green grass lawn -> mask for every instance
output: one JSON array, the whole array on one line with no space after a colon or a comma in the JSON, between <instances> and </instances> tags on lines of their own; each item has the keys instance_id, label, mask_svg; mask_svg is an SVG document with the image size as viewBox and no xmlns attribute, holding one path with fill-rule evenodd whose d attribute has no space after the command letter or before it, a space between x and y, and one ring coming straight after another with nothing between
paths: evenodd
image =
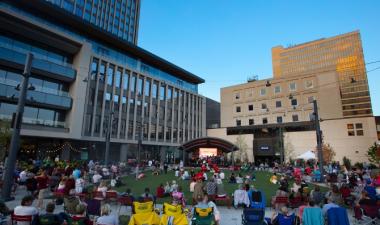
<instances>
[{"instance_id":1,"label":"green grass lawn","mask_svg":"<svg viewBox=\"0 0 380 225\"><path fill-rule=\"evenodd\" d=\"M174 172L175 171L171 171L166 174L162 174L157 176L152 175L150 172L146 172L146 177L140 180L136 180L134 176L127 176L122 179L124 185L115 189L120 192L124 192L127 188L131 189L134 196L140 196L144 191L146 187L150 188L152 194L155 194L156 188L162 183L164 184L168 181L176 180L179 185L181 186L188 204L191 204L191 194L189 188L190 181L184 181L175 177ZM272 173L264 171L255 171L256 181L251 182L257 189L263 191L265 194L267 202L267 206L269 207L270 199L275 193L279 186L271 183L270 184L269 180L272 175ZM228 179L231 173L230 171L225 170L226 180L225 178L224 183L225 190L230 196L238 188L238 184L232 184L228 183ZM171 198L169 197L157 199L157 203L170 202ZM209 178L213 175L208 172L208 176ZM245 175L249 173L242 173L240 174ZM322 188L322 192L327 189ZM290 181L290 185L292 185L292 181Z\"/></svg>"}]
</instances>

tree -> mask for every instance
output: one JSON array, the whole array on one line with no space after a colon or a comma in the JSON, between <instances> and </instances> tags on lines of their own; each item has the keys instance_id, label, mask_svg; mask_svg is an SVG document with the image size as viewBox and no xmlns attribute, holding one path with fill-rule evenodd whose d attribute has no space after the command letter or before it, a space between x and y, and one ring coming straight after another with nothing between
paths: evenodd
<instances>
[{"instance_id":1,"label":"tree","mask_svg":"<svg viewBox=\"0 0 380 225\"><path fill-rule=\"evenodd\" d=\"M375 143L370 147L369 148L367 152L367 156L370 162L374 163L375 164L380 166L380 145L379 145Z\"/></svg>"},{"instance_id":2,"label":"tree","mask_svg":"<svg viewBox=\"0 0 380 225\"><path fill-rule=\"evenodd\" d=\"M244 136L240 135L238 135L236 139L235 144L239 149L236 153L238 153L235 156L235 161L239 160L241 162L247 162L248 160L248 152L247 154L248 145L246 143Z\"/></svg>"},{"instance_id":3,"label":"tree","mask_svg":"<svg viewBox=\"0 0 380 225\"><path fill-rule=\"evenodd\" d=\"M3 160L9 147L9 146L11 139L12 133L11 129L10 122L9 120L0 120L0 160Z\"/></svg>"},{"instance_id":4,"label":"tree","mask_svg":"<svg viewBox=\"0 0 380 225\"><path fill-rule=\"evenodd\" d=\"M336 154L332 147L328 144L326 144L324 143L322 147L322 151L323 159L324 162L328 163L332 162ZM318 150L317 147L315 152L318 153Z\"/></svg>"}]
</instances>

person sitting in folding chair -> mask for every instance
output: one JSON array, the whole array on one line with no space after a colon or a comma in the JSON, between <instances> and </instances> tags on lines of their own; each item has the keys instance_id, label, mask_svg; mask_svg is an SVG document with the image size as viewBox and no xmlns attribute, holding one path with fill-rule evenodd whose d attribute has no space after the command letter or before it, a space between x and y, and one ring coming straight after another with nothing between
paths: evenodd
<instances>
[{"instance_id":1,"label":"person sitting in folding chair","mask_svg":"<svg viewBox=\"0 0 380 225\"><path fill-rule=\"evenodd\" d=\"M250 207L253 208L265 208L266 202L265 196L262 191L258 190L257 190L252 184L251 187L249 191L248 190L248 194L250 201Z\"/></svg>"},{"instance_id":2,"label":"person sitting in folding chair","mask_svg":"<svg viewBox=\"0 0 380 225\"><path fill-rule=\"evenodd\" d=\"M265 225L267 224L265 220L264 221L265 209L263 208L246 208L243 210L242 219L242 224L245 225Z\"/></svg>"},{"instance_id":3,"label":"person sitting in folding chair","mask_svg":"<svg viewBox=\"0 0 380 225\"><path fill-rule=\"evenodd\" d=\"M38 215L38 211L36 207L32 206L33 202L33 197L31 196L24 196L22 200L20 206L16 206L14 209L14 210L13 214L17 216L30 216L34 217ZM25 222L19 222L16 224L21 225ZM27 222L24 224L28 224Z\"/></svg>"},{"instance_id":4,"label":"person sitting in folding chair","mask_svg":"<svg viewBox=\"0 0 380 225\"><path fill-rule=\"evenodd\" d=\"M214 219L216 224L219 224L220 218L220 213L215 203L211 201L208 200L208 195L206 194L202 197L199 196L197 199L197 203L192 210L193 219L197 217L196 216L197 214L201 214L202 213L196 210L197 209L207 209L207 211L210 207L212 209L212 213L214 216L213 220ZM195 222L191 223L194 224L194 223ZM196 221L195 224L197 224Z\"/></svg>"},{"instance_id":5,"label":"person sitting in folding chair","mask_svg":"<svg viewBox=\"0 0 380 225\"><path fill-rule=\"evenodd\" d=\"M290 213L287 207L285 206L283 206L278 214L274 213L271 220L272 225L296 225L296 217L294 213Z\"/></svg>"},{"instance_id":6,"label":"person sitting in folding chair","mask_svg":"<svg viewBox=\"0 0 380 225\"><path fill-rule=\"evenodd\" d=\"M109 204L106 204L101 207L101 216L96 220L96 224L109 225L117 225L119 224L118 217L115 215L111 214L111 209Z\"/></svg>"}]
</instances>

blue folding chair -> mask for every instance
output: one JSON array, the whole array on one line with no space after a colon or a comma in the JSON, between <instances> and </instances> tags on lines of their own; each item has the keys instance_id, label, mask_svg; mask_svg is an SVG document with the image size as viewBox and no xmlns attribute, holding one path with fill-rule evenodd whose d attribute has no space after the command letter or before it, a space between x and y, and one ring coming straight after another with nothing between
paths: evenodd
<instances>
[{"instance_id":1,"label":"blue folding chair","mask_svg":"<svg viewBox=\"0 0 380 225\"><path fill-rule=\"evenodd\" d=\"M245 225L263 225L267 223L265 221L264 223L265 210L264 208L246 208L243 210L242 219L242 224Z\"/></svg>"},{"instance_id":2,"label":"blue folding chair","mask_svg":"<svg viewBox=\"0 0 380 225\"><path fill-rule=\"evenodd\" d=\"M250 201L250 207L253 208L259 209L264 208L264 210L266 206L266 202L265 195L260 191L255 191L249 190L248 194Z\"/></svg>"},{"instance_id":3,"label":"blue folding chair","mask_svg":"<svg viewBox=\"0 0 380 225\"><path fill-rule=\"evenodd\" d=\"M293 214L289 216L281 214L279 214L278 217L278 225L294 225L295 219L295 215Z\"/></svg>"},{"instance_id":4,"label":"blue folding chair","mask_svg":"<svg viewBox=\"0 0 380 225\"><path fill-rule=\"evenodd\" d=\"M337 208L332 208L327 211L327 220L329 225L350 225L350 223L348 217L347 211L345 208L339 207L335 207Z\"/></svg>"}]
</instances>

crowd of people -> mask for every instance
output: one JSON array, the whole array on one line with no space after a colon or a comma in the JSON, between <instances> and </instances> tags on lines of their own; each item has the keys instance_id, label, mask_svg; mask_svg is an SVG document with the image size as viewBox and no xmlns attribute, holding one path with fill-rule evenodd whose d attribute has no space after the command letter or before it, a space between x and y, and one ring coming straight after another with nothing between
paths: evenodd
<instances>
[{"instance_id":1,"label":"crowd of people","mask_svg":"<svg viewBox=\"0 0 380 225\"><path fill-rule=\"evenodd\" d=\"M150 200L155 203L160 198L170 197L171 204L193 209L190 214L194 214L194 208L213 208L213 215L217 225L222 217L215 201L222 200L236 208L242 207L247 208L256 207L261 208L272 207L276 210L272 217L265 220L266 224L279 224L279 218L288 217L307 225L311 215L321 213L321 221L326 219L330 209L343 207L352 208L359 208L363 206L379 206L380 194L380 174L373 174L369 168L356 168L348 169L337 164L328 164L324 170L327 175L323 177L318 166L311 163L300 166L274 164L273 167L250 164L221 169L210 160L203 160L201 166L194 168L185 168L181 163L177 165L160 164L154 161L148 165L152 174L157 175L168 173L169 168L174 171L173 181L161 182L153 194L150 187L146 187L141 195L134 195L129 187L123 192L116 192L117 196L129 198L133 201L143 201ZM100 198L106 198L106 193L115 192L115 187L122 186L122 178L121 167L124 165L116 164L105 166L93 161L85 162L78 161L72 162L66 162L47 159L42 161L30 161L25 164L19 163L14 176L14 186L13 191L24 187L30 194L22 199L21 204L12 210L7 208L4 204L0 205L0 213L5 215L33 216L33 225L70 224L74 221L78 221L82 224L89 225L94 223L98 224L119 225L118 216L112 214L110 205L94 203L100 192ZM261 170L266 170L272 173L268 181L271 185L275 185L279 188L269 201L270 205L266 205L265 190L259 190L255 187L256 173ZM187 202L183 188L179 181L188 181L191 202ZM224 185L237 184L238 188L231 193L226 192ZM56 197L54 202L50 201L44 205L44 201L49 193L53 193ZM98 216L94 221L88 216L90 211L99 211ZM54 213L55 206L64 204L64 212ZM323 181L322 185L314 185L310 183ZM278 201L281 197L289 201ZM232 170L227 177L226 170ZM83 196L94 195L90 199ZM36 198L35 208L32 203ZM139 171L143 174L148 171Z\"/></svg>"}]
</instances>

